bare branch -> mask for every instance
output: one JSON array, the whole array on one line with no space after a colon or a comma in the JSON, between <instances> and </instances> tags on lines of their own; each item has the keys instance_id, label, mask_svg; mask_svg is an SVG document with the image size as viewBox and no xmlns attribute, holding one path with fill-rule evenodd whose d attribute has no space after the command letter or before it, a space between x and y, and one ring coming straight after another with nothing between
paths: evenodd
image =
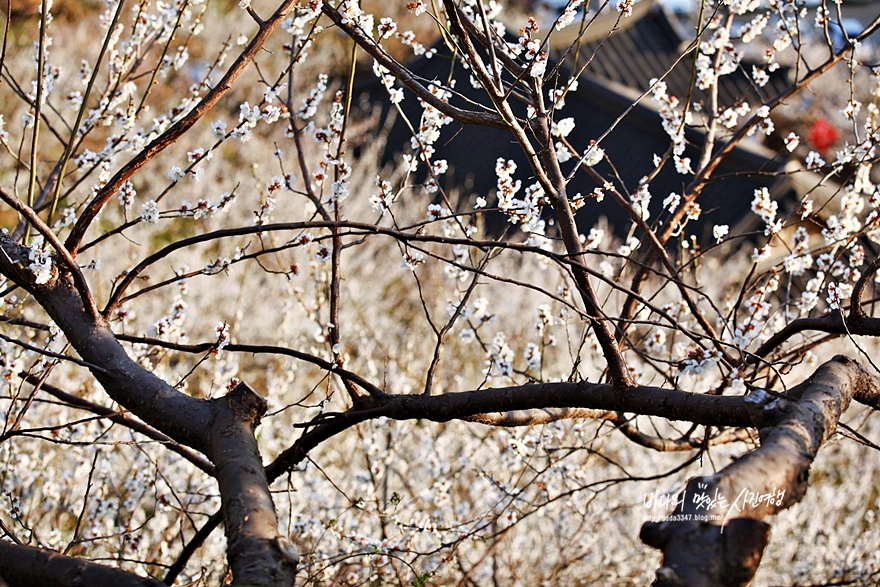
<instances>
[{"instance_id":1,"label":"bare branch","mask_svg":"<svg viewBox=\"0 0 880 587\"><path fill-rule=\"evenodd\" d=\"M169 567L163 580L164 585L170 585L174 584L175 580L184 569L189 559L204 542L223 520L222 509L210 517L186 544L177 559Z\"/></svg>"},{"instance_id":2,"label":"bare branch","mask_svg":"<svg viewBox=\"0 0 880 587\"><path fill-rule=\"evenodd\" d=\"M169 450L178 454L212 477L216 471L214 465L202 456L179 444L166 435L143 423L117 411L66 392L57 387L47 383L41 383L40 388L56 398L71 406L85 410L105 417L111 421L126 427L164 445ZM40 383L40 378L22 373L22 378L34 385Z\"/></svg>"},{"instance_id":3,"label":"bare branch","mask_svg":"<svg viewBox=\"0 0 880 587\"><path fill-rule=\"evenodd\" d=\"M435 396L413 395L396 395L378 399L365 399L365 405L374 406L337 415L327 415L324 420L385 417L398 420L415 419L443 422L455 419L469 419L481 414L552 408L581 408L593 410L626 412L663 417L669 419L716 426L752 426L745 397L699 394L648 386L632 386L625 390L615 389L614 385L585 382L560 382L556 383L533 383L517 386L451 393Z\"/></svg>"}]
</instances>

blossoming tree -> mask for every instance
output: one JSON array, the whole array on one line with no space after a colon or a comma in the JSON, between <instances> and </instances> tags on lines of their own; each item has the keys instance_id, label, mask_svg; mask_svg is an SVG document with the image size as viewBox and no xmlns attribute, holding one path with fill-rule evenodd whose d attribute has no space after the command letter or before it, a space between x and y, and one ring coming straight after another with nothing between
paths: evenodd
<instances>
[{"instance_id":1,"label":"blossoming tree","mask_svg":"<svg viewBox=\"0 0 880 587\"><path fill-rule=\"evenodd\" d=\"M638 185L624 185L602 143L617 126L581 145L567 139L592 113L566 110L565 99L578 93L577 46L601 15L613 17L609 39L634 11L632 0L591 5L572 0L546 23L523 16L518 33L495 0L415 1L401 7L352 1L108 1L76 20L54 19L50 0L35 15L7 16L2 55L2 132L0 270L2 277L2 495L0 575L9 585L298 584L557 584L590 581L623 584L647 579L640 558L652 561L655 585L748 585L771 542L771 517L809 496L811 468L853 399L873 409L880 403L872 338L880 334L875 295L880 198L870 175L877 159L879 79L862 55L880 17L838 43L840 3L809 8L789 0L704 0L679 63L689 64L692 94L674 97L661 77L643 94L668 136L668 148ZM704 191L739 144L774 132L774 115L829 76L845 80L837 156L806 150L799 165L764 173L808 178L795 201L781 200L764 187L748 195L754 216L747 235L731 223L713 225L711 243L692 236ZM443 187L446 142L463 124L492 128L520 146L529 169L499 158L492 194ZM375 120L354 114L354 80L376 75L394 109L418 101L411 141L396 168L380 167ZM746 73L757 88L783 63L791 67L790 85L776 99L720 105L717 90L755 44L761 61ZM632 515L644 547L613 536L611 519L681 471L691 478L650 498L652 516ZM408 68L400 47L428 57L451 54L449 79L422 79ZM680 175L681 193L652 194L653 178L667 166ZM602 202L620 207L630 221L614 235L599 220ZM554 34L577 28L569 49L550 54ZM570 193L570 180L585 175L597 186L590 194ZM698 476L693 467L713 455L736 456ZM779 142L780 154L800 153L797 128ZM461 100L459 73L481 91L479 100Z\"/></svg>"}]
</instances>

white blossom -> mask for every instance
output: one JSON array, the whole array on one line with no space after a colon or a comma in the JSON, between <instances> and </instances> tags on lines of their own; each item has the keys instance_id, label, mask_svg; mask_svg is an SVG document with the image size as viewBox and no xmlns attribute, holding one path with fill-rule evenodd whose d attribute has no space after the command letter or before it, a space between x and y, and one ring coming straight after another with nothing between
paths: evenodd
<instances>
[{"instance_id":1,"label":"white blossom","mask_svg":"<svg viewBox=\"0 0 880 587\"><path fill-rule=\"evenodd\" d=\"M806 159L806 165L808 169L815 169L823 167L825 163L824 159L820 155L820 154L814 151L810 151Z\"/></svg>"},{"instance_id":2,"label":"white blossom","mask_svg":"<svg viewBox=\"0 0 880 587\"><path fill-rule=\"evenodd\" d=\"M167 174L170 179L174 182L177 182L185 177L185 174L182 169L178 166L173 166L171 170Z\"/></svg>"},{"instance_id":3,"label":"white blossom","mask_svg":"<svg viewBox=\"0 0 880 587\"><path fill-rule=\"evenodd\" d=\"M149 225L153 225L157 223L159 218L159 213L157 204L154 200L150 200L143 204L142 209L141 218L143 222Z\"/></svg>"},{"instance_id":4,"label":"white blossom","mask_svg":"<svg viewBox=\"0 0 880 587\"><path fill-rule=\"evenodd\" d=\"M675 193L671 193L663 200L663 207L671 214L673 214L680 204L681 200L681 196Z\"/></svg>"},{"instance_id":5,"label":"white blossom","mask_svg":"<svg viewBox=\"0 0 880 587\"><path fill-rule=\"evenodd\" d=\"M401 267L410 269L410 270L414 271L417 266L424 263L424 255L417 251L410 253L411 252L404 253L401 263Z\"/></svg>"},{"instance_id":6,"label":"white blossom","mask_svg":"<svg viewBox=\"0 0 880 587\"><path fill-rule=\"evenodd\" d=\"M34 276L34 284L39 285L48 283L52 276L52 257L48 244L44 244L44 239L41 235L33 236L30 247L28 249L28 258L30 261L28 268Z\"/></svg>"},{"instance_id":7,"label":"white blossom","mask_svg":"<svg viewBox=\"0 0 880 587\"><path fill-rule=\"evenodd\" d=\"M596 145L592 143L584 156L584 162L587 166L592 167L596 165L604 159L605 155L605 151Z\"/></svg>"}]
</instances>

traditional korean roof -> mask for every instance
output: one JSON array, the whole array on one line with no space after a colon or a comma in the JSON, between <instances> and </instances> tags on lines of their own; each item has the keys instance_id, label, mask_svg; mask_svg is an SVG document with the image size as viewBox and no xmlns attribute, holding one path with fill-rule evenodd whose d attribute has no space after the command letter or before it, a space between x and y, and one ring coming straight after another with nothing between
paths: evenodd
<instances>
[{"instance_id":1,"label":"traditional korean roof","mask_svg":"<svg viewBox=\"0 0 880 587\"><path fill-rule=\"evenodd\" d=\"M587 14L588 25L582 36L577 22L562 30L551 35L551 54L559 55L580 38L579 63L590 62L585 73L636 91L640 94L648 91L650 80L662 78L666 83L669 93L683 99L692 86L695 52L688 50L695 35L684 30L682 25L660 5L651 0L642 0L634 5L633 15L623 18L614 10L604 10L594 19ZM745 99L753 103L762 102L779 95L789 86L788 68L770 72L768 84L759 88L750 78L753 62L742 61L739 71L720 77L718 91L719 104L729 107ZM707 92L696 90L695 100L707 99Z\"/></svg>"}]
</instances>

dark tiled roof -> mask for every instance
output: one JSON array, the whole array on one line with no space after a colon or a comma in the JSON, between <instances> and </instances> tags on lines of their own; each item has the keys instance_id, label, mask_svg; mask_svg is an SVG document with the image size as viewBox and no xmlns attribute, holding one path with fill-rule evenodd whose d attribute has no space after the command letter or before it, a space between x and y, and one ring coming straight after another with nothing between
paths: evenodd
<instances>
[{"instance_id":1,"label":"dark tiled roof","mask_svg":"<svg viewBox=\"0 0 880 587\"><path fill-rule=\"evenodd\" d=\"M588 31L589 35L582 44L578 58L581 63L592 60L585 73L642 92L648 91L650 79L664 77L669 93L683 99L691 86L694 52L681 57L692 39L686 37L681 28L661 6L642 0L643 8L627 19L621 19L619 28L605 37L618 18L596 21L593 26L599 30ZM765 101L778 95L788 87L788 69L782 68L770 74L770 81L761 89L750 80L753 62L743 61L738 71L719 79L719 103L724 106L734 105L744 99L753 103ZM552 45L558 55L568 45L568 39L560 35ZM695 100L707 99L707 93L696 89Z\"/></svg>"}]
</instances>

